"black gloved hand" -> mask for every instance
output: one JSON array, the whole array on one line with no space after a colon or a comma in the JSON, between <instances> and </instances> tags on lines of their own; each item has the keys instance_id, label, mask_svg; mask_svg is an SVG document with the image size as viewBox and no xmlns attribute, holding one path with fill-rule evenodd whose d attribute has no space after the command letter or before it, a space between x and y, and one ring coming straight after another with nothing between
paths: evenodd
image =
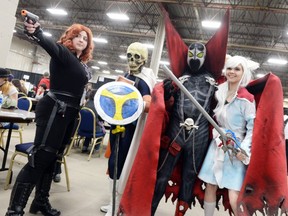
<instances>
[{"instance_id":1,"label":"black gloved hand","mask_svg":"<svg viewBox=\"0 0 288 216\"><path fill-rule=\"evenodd\" d=\"M172 97L170 96L173 96L175 89L174 85L172 84L172 80L170 79L166 79L163 81L164 93L164 100L167 101Z\"/></svg>"}]
</instances>

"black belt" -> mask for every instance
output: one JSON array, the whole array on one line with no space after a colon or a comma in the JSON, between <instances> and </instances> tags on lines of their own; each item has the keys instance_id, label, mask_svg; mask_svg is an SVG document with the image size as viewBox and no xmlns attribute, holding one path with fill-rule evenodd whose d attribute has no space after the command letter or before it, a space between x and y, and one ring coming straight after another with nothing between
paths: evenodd
<instances>
[{"instance_id":1,"label":"black belt","mask_svg":"<svg viewBox=\"0 0 288 216\"><path fill-rule=\"evenodd\" d=\"M82 96L83 95L77 96L79 95L75 95L69 92L63 91L61 91L50 89L48 93L51 92L55 94L69 97L74 98L81 98Z\"/></svg>"},{"instance_id":2,"label":"black belt","mask_svg":"<svg viewBox=\"0 0 288 216\"><path fill-rule=\"evenodd\" d=\"M63 118L66 111L66 107L71 107L79 110L81 106L77 106L66 103L58 99L54 93L55 92L49 91L47 94L50 98L54 100L55 102L46 127L43 138L39 147L37 148L50 152L58 154L58 150L49 146L46 146L45 144L49 133L53 122L57 113L62 115Z\"/></svg>"}]
</instances>

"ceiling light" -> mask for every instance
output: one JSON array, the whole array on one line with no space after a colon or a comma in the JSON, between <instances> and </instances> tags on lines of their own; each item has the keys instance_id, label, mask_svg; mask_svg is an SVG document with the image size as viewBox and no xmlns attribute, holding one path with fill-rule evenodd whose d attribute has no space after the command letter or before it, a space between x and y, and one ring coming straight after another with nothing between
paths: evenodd
<instances>
[{"instance_id":1,"label":"ceiling light","mask_svg":"<svg viewBox=\"0 0 288 216\"><path fill-rule=\"evenodd\" d=\"M143 44L149 49L154 49L154 45L150 44Z\"/></svg>"},{"instance_id":2,"label":"ceiling light","mask_svg":"<svg viewBox=\"0 0 288 216\"><path fill-rule=\"evenodd\" d=\"M120 55L118 56L122 59L127 59L127 56L125 55Z\"/></svg>"},{"instance_id":3,"label":"ceiling light","mask_svg":"<svg viewBox=\"0 0 288 216\"><path fill-rule=\"evenodd\" d=\"M161 59L159 63L165 65L169 65L171 64L167 61L163 61Z\"/></svg>"},{"instance_id":4,"label":"ceiling light","mask_svg":"<svg viewBox=\"0 0 288 216\"><path fill-rule=\"evenodd\" d=\"M94 43L95 42L102 43L108 43L108 41L106 39L102 38L93 38Z\"/></svg>"},{"instance_id":5,"label":"ceiling light","mask_svg":"<svg viewBox=\"0 0 288 216\"><path fill-rule=\"evenodd\" d=\"M220 27L221 26L221 22L217 21L211 21L205 20L203 21L202 22L202 26L208 28L214 28L215 29Z\"/></svg>"},{"instance_id":6,"label":"ceiling light","mask_svg":"<svg viewBox=\"0 0 288 216\"><path fill-rule=\"evenodd\" d=\"M47 11L54 15L63 15L63 16L68 14L65 10L61 9L53 8L50 8L46 9Z\"/></svg>"},{"instance_id":7,"label":"ceiling light","mask_svg":"<svg viewBox=\"0 0 288 216\"><path fill-rule=\"evenodd\" d=\"M98 61L99 64L103 65L107 65L108 63L104 61Z\"/></svg>"},{"instance_id":8,"label":"ceiling light","mask_svg":"<svg viewBox=\"0 0 288 216\"><path fill-rule=\"evenodd\" d=\"M124 73L124 71L122 70L116 69L115 72L118 73Z\"/></svg>"},{"instance_id":9,"label":"ceiling light","mask_svg":"<svg viewBox=\"0 0 288 216\"><path fill-rule=\"evenodd\" d=\"M284 65L288 63L287 60L282 59L270 58L269 60L268 58L268 63L276 64L280 65Z\"/></svg>"},{"instance_id":10,"label":"ceiling light","mask_svg":"<svg viewBox=\"0 0 288 216\"><path fill-rule=\"evenodd\" d=\"M97 70L101 68L97 66L94 66L90 67Z\"/></svg>"},{"instance_id":11,"label":"ceiling light","mask_svg":"<svg viewBox=\"0 0 288 216\"><path fill-rule=\"evenodd\" d=\"M126 14L122 13L107 13L107 16L111 19L124 21L129 20L129 18Z\"/></svg>"},{"instance_id":12,"label":"ceiling light","mask_svg":"<svg viewBox=\"0 0 288 216\"><path fill-rule=\"evenodd\" d=\"M265 76L265 74L259 73L261 74L256 74L257 79L258 78L261 78Z\"/></svg>"},{"instance_id":13,"label":"ceiling light","mask_svg":"<svg viewBox=\"0 0 288 216\"><path fill-rule=\"evenodd\" d=\"M103 70L102 73L106 74L110 74L110 71L106 70Z\"/></svg>"},{"instance_id":14,"label":"ceiling light","mask_svg":"<svg viewBox=\"0 0 288 216\"><path fill-rule=\"evenodd\" d=\"M53 35L51 33L47 32L43 32L44 35L48 37L51 37Z\"/></svg>"},{"instance_id":15,"label":"ceiling light","mask_svg":"<svg viewBox=\"0 0 288 216\"><path fill-rule=\"evenodd\" d=\"M13 32L14 33L18 32L14 29Z\"/></svg>"},{"instance_id":16,"label":"ceiling light","mask_svg":"<svg viewBox=\"0 0 288 216\"><path fill-rule=\"evenodd\" d=\"M164 80L161 78L157 78L156 81L158 82L162 82Z\"/></svg>"}]
</instances>

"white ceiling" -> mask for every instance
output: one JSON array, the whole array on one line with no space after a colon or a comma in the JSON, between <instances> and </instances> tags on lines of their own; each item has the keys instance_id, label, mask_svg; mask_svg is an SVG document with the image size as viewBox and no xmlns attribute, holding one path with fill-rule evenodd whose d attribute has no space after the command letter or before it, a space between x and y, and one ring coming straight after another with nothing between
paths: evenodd
<instances>
[{"instance_id":1,"label":"white ceiling","mask_svg":"<svg viewBox=\"0 0 288 216\"><path fill-rule=\"evenodd\" d=\"M109 70L113 73L115 69L127 70L126 60L119 59L119 55L125 55L129 44L136 41L153 44L155 39L158 23L161 16L161 7L164 7L168 12L173 24L187 45L193 41L207 41L214 34L213 30L206 29L201 26L201 21L205 19L217 20L221 20L227 8L230 7L230 23L228 49L228 54L233 55L242 55L248 57L260 63L260 68L256 72L267 73L272 71L281 78L285 92L285 96L288 97L288 76L287 78L288 65L282 66L277 66L266 63L269 57L273 57L282 58L288 60L288 37L287 33L288 29L288 0L185 0L168 0L164 1L158 0L145 0L141 1L131 0L120 0L116 1L102 0L52 0L48 1L38 0L19 0L18 10L16 15L17 19L16 29L20 32L23 30L22 24L23 19L20 15L21 9L26 9L38 15L43 28L51 33L56 41L65 29L73 23L79 23L84 24L90 27L96 37L102 37L108 40L107 44L95 44L94 59L91 65L96 65L103 69ZM113 21L105 14L108 12L125 12L131 19L125 22ZM62 8L68 11L68 16L62 17L51 16L46 9L53 7ZM167 53L164 45L162 56L162 60L167 60ZM108 62L107 66L98 65L99 60ZM17 33L16 36L27 39L21 33ZM160 70L159 76L163 76Z\"/></svg>"}]
</instances>

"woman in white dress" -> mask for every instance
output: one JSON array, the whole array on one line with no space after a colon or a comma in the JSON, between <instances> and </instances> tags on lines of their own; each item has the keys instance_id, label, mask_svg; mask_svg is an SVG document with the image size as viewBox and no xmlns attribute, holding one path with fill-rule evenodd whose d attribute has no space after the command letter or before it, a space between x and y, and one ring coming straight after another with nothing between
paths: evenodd
<instances>
[{"instance_id":1,"label":"woman in white dress","mask_svg":"<svg viewBox=\"0 0 288 216\"><path fill-rule=\"evenodd\" d=\"M248 65L248 60L241 56L234 56L227 59L225 66L225 70L224 74L227 81L219 85L218 90L215 95L218 104L214 110L215 117L219 125L225 134L229 130L233 131L236 136L238 141L237 144L232 144L236 149L240 147L247 152L247 156L239 151L233 158L231 162L228 153L222 150L222 142L219 137L219 134L214 128L213 133L213 139L210 145L199 175L200 179L207 183L206 185L204 203L204 208L205 216L213 216L216 204L216 194L217 188L228 188L229 201L235 216L237 216L237 200L245 175L247 166L250 160L251 152L252 135L256 110L255 105L254 96L247 91L245 87L250 81L252 77L252 73Z\"/></svg>"}]
</instances>

